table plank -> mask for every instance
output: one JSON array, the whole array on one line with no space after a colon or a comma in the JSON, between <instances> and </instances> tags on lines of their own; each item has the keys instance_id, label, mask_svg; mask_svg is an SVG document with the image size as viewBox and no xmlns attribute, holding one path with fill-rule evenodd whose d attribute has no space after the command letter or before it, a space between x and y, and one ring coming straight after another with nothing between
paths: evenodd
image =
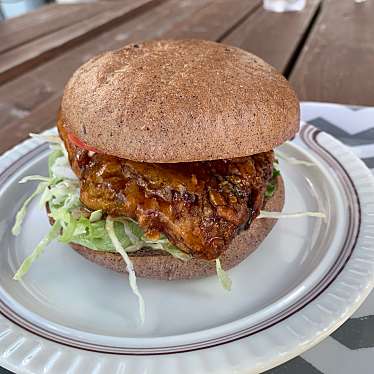
<instances>
[{"instance_id":1,"label":"table plank","mask_svg":"<svg viewBox=\"0 0 374 374\"><path fill-rule=\"evenodd\" d=\"M362 105L374 105L374 1L369 1L358 4L350 0L325 0L315 27L304 47L301 55L291 75L291 82L295 88L301 100L323 101Z\"/></svg>"},{"instance_id":2,"label":"table plank","mask_svg":"<svg viewBox=\"0 0 374 374\"><path fill-rule=\"evenodd\" d=\"M76 48L71 52L67 52L61 57L41 66L4 87L2 100L6 96L6 100L13 99L6 94L11 91L13 96L22 95L22 102L20 103L22 110L31 110L33 106L38 104L35 97L41 95L41 101L55 90L54 82L58 82L58 89L62 89L63 85L74 70L85 61L96 54L109 49L117 48L131 41L137 41L148 38L167 37L196 37L203 30L202 25L209 21L211 13L218 4L222 19L225 15L227 28L235 22L242 11L250 9L256 5L259 1L234 0L230 14L226 17L224 4L227 0L205 0L203 1L187 1L181 2L173 1L146 14L142 17L138 17L133 21L120 26L109 32L101 35L95 39ZM219 39L224 29L216 27L208 30L204 29L204 37L212 39ZM22 91L31 102L31 106L27 104L27 100Z\"/></svg>"},{"instance_id":3,"label":"table plank","mask_svg":"<svg viewBox=\"0 0 374 374\"><path fill-rule=\"evenodd\" d=\"M253 15L239 26L232 33L222 40L225 43L237 46L253 53L257 55L274 66L283 73L287 73L288 67L304 38L308 32L309 28L318 12L321 0L309 0L305 9L300 12L277 13L266 11L263 7L259 7Z\"/></svg>"},{"instance_id":4,"label":"table plank","mask_svg":"<svg viewBox=\"0 0 374 374\"><path fill-rule=\"evenodd\" d=\"M262 0L231 0L229 5L227 0L216 0L206 6L191 18L186 19L174 26L170 33L166 33L163 37L182 38L195 38L219 41L242 21L246 19L260 7L262 3Z\"/></svg>"},{"instance_id":5,"label":"table plank","mask_svg":"<svg viewBox=\"0 0 374 374\"><path fill-rule=\"evenodd\" d=\"M24 15L14 18L6 20L0 23L0 54L26 43L37 38L56 31L86 18L88 18L113 5L109 3L98 3L96 4L71 4L67 5L49 4L41 7Z\"/></svg>"},{"instance_id":6,"label":"table plank","mask_svg":"<svg viewBox=\"0 0 374 374\"><path fill-rule=\"evenodd\" d=\"M152 7L163 0L132 0L121 3L114 7L109 7L105 10L91 17L41 37L28 43L3 53L0 57L0 84L20 74L41 62L52 57L81 42L96 35L109 28L132 17L137 13ZM98 4L90 4L94 7Z\"/></svg>"},{"instance_id":7,"label":"table plank","mask_svg":"<svg viewBox=\"0 0 374 374\"><path fill-rule=\"evenodd\" d=\"M40 66L18 78L0 87L0 153L25 138L30 131L39 132L46 128L51 127L54 123L64 85L76 68L93 56L106 50L116 48L133 41L160 37L175 25L190 17L213 0L189 1L171 0L152 9L152 13L148 12L133 19L91 40Z\"/></svg>"},{"instance_id":8,"label":"table plank","mask_svg":"<svg viewBox=\"0 0 374 374\"><path fill-rule=\"evenodd\" d=\"M55 95L61 93L66 82L74 71L83 63L95 55L109 49L114 49L133 41L160 37L182 21L190 17L213 0L185 1L172 0L157 7L150 12L140 15L109 31L105 32L96 38L81 44L52 60L40 65L31 71L12 81L0 86L0 127L14 119L14 120L23 118L33 110Z\"/></svg>"},{"instance_id":9,"label":"table plank","mask_svg":"<svg viewBox=\"0 0 374 374\"><path fill-rule=\"evenodd\" d=\"M225 0L218 0L187 1L171 0L138 17L103 34L46 63L21 77L12 81L0 88L0 112L4 113L0 117L0 153L26 137L30 131L38 132L53 125L63 87L69 77L78 66L94 55L105 50L116 48L129 42L134 42L146 39L166 37L173 38L196 36L200 26L205 24L210 17L210 12L201 12L207 7L211 7L215 4L223 4ZM235 11L226 12L226 8L221 5L222 14L226 15L225 27L230 27L238 21L243 14L243 10L249 11L258 5L258 1L234 0L229 4ZM225 32L223 28L213 27L210 32L204 31L206 39L218 40ZM185 27L186 21L190 19L190 28Z\"/></svg>"}]
</instances>

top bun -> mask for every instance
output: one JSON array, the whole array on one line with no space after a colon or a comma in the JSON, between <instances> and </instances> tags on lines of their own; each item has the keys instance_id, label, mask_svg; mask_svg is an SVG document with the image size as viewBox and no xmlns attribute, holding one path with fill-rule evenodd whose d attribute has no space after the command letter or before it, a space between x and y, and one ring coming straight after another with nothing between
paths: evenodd
<instances>
[{"instance_id":1,"label":"top bun","mask_svg":"<svg viewBox=\"0 0 374 374\"><path fill-rule=\"evenodd\" d=\"M294 91L286 80L279 72L259 58L241 49L213 42L200 40L164 40L132 44L120 49L102 54L88 61L75 72L65 88L61 108L61 117L66 127L85 143L96 148L104 153L136 161L151 162L187 162L242 157L270 150L292 137L299 128L299 103Z\"/></svg>"}]
</instances>

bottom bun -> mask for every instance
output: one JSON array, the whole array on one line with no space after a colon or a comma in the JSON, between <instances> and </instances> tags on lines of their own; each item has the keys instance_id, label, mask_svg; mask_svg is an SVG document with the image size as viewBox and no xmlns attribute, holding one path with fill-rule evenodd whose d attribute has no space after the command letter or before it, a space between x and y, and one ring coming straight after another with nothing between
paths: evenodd
<instances>
[{"instance_id":1,"label":"bottom bun","mask_svg":"<svg viewBox=\"0 0 374 374\"><path fill-rule=\"evenodd\" d=\"M199 259L193 259L186 261L180 260L162 251L146 250L146 249L129 254L134 266L137 277L153 278L165 280L188 279L205 277L216 273L215 261L210 261ZM222 266L226 271L240 263L254 251L271 231L276 222L276 219L255 219L248 230L243 231L237 236L233 240L228 248L220 258ZM97 264L118 272L126 272L126 266L120 254L112 252L103 252L93 250L78 244L70 243L72 248L87 259ZM277 179L277 189L273 196L264 205L264 210L278 212L282 210L284 203L284 184L280 175Z\"/></svg>"}]
</instances>

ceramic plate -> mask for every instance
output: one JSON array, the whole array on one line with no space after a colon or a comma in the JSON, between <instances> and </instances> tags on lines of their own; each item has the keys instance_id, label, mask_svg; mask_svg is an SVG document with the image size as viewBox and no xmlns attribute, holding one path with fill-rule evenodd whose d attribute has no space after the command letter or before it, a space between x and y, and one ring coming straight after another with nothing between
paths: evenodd
<instances>
[{"instance_id":1,"label":"ceramic plate","mask_svg":"<svg viewBox=\"0 0 374 374\"><path fill-rule=\"evenodd\" d=\"M363 163L338 141L306 124L296 139L279 148L286 156L315 163L312 167L281 161L280 165L286 188L285 212L308 211L323 211L327 216L326 220L308 217L280 220L258 250L238 266L228 272L234 284L230 293L222 289L215 276L200 280L170 282L140 279L138 283L146 302L146 323L138 326L136 299L129 288L127 277L99 267L87 261L65 245L52 243L20 283L11 278L18 267L49 228L46 215L36 201L30 206L21 234L15 239L10 233L16 211L36 185L17 183L21 177L32 174L46 175L48 146L35 139L27 140L0 158L0 239L0 365L19 373L122 373L139 374L257 372L268 369L299 354L317 343L342 324L358 307L374 286L374 186L373 177Z\"/></svg>"}]
</instances>

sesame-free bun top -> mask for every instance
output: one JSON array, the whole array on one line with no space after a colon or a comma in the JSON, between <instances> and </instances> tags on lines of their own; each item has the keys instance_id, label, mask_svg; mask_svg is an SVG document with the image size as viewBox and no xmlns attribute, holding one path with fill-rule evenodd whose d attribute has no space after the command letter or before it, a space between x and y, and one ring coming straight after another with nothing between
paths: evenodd
<instances>
[{"instance_id":1,"label":"sesame-free bun top","mask_svg":"<svg viewBox=\"0 0 374 374\"><path fill-rule=\"evenodd\" d=\"M88 61L75 72L65 88L60 114L66 128L87 144L107 154L137 161L152 162L185 162L242 157L271 150L293 136L299 128L299 103L294 91L284 77L275 69L259 58L241 49L213 42L200 40L164 40L132 44L120 49L102 54Z\"/></svg>"}]
</instances>

